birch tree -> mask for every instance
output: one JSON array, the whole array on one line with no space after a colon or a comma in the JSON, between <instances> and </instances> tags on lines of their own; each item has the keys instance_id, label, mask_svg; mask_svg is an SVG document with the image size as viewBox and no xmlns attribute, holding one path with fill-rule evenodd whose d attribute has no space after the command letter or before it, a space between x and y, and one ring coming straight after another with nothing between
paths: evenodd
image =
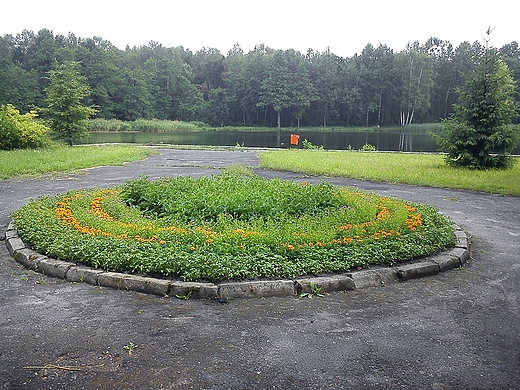
<instances>
[{"instance_id":1,"label":"birch tree","mask_svg":"<svg viewBox=\"0 0 520 390\"><path fill-rule=\"evenodd\" d=\"M403 150L405 146L405 127L413 122L414 118L418 115L424 114L430 106L430 96L433 83L432 60L426 53L421 53L415 48L409 45L405 51L398 53L395 60L397 73L401 84L400 93L399 122L402 128L402 132L400 140L399 150Z\"/></svg>"}]
</instances>

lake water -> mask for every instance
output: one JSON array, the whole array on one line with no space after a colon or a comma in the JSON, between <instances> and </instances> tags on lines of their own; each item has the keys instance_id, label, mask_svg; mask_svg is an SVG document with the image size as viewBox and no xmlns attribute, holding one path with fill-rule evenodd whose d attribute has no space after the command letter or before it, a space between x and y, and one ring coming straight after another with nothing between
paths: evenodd
<instances>
[{"instance_id":1,"label":"lake water","mask_svg":"<svg viewBox=\"0 0 520 390\"><path fill-rule=\"evenodd\" d=\"M238 145L249 147L277 147L277 131L268 132L242 131L196 131L192 132L92 132L88 138L84 139L81 143L123 143L193 145L230 146ZM402 137L400 132L392 131L360 132L308 132L300 131L300 145L305 138L314 145L322 146L326 149L346 150L350 148L355 149L360 149L367 143L375 146L377 150L382 151L438 152L438 146L428 134L406 134ZM280 138L281 147L289 147L291 133L283 131ZM520 147L516 147L513 154L520 154Z\"/></svg>"}]
</instances>

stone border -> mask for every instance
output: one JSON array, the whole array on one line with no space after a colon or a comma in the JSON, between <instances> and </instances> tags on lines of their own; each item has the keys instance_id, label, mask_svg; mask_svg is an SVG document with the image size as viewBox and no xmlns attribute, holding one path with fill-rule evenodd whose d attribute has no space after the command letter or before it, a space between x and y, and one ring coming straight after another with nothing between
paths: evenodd
<instances>
[{"instance_id":1,"label":"stone border","mask_svg":"<svg viewBox=\"0 0 520 390\"><path fill-rule=\"evenodd\" d=\"M364 270L324 276L274 280L256 280L240 282L205 283L175 281L114 272L109 272L69 262L53 259L27 248L11 221L5 234L6 245L11 257L28 269L71 282L83 282L93 285L133 291L167 297L171 296L226 300L235 298L296 297L304 293L311 293L311 284L320 288L322 292L349 291L401 282L416 278L428 276L463 266L470 257L468 235L459 227L454 225L458 243L451 249L413 262L389 267L376 267Z\"/></svg>"}]
</instances>

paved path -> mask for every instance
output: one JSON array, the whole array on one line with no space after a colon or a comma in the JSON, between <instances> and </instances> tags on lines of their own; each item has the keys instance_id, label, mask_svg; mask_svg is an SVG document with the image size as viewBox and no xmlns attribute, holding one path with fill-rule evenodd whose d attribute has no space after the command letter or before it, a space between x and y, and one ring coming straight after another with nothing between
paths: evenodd
<instances>
[{"instance_id":1,"label":"paved path","mask_svg":"<svg viewBox=\"0 0 520 390\"><path fill-rule=\"evenodd\" d=\"M520 385L520 199L461 191L375 183L342 179L330 179L335 184L352 186L436 206L473 236L473 259L465 268L386 287L332 294L324 298L302 299L279 298L234 300L225 304L214 301L180 300L64 282L22 269L9 257L4 244L0 245L0 389L307 389L515 389ZM256 151L186 151L162 150L160 155L119 167L94 168L77 174L56 176L52 179L0 181L0 233L4 232L11 212L34 197L88 187L107 187L144 174L152 178L180 175L200 176L217 173L220 167L236 162L256 166ZM295 174L257 170L262 175L309 181L319 180ZM131 343L138 346L131 355L123 348Z\"/></svg>"}]
</instances>

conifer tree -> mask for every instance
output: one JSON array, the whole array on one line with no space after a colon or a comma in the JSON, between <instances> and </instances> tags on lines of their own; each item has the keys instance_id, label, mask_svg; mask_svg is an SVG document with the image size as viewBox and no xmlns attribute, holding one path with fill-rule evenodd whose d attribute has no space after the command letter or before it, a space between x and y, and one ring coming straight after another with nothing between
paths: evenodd
<instances>
[{"instance_id":1,"label":"conifer tree","mask_svg":"<svg viewBox=\"0 0 520 390\"><path fill-rule=\"evenodd\" d=\"M509 168L513 162L510 152L517 144L520 138L520 126L512 126L512 119L517 115L518 105L514 100L515 84L510 72L505 62L492 51L486 48L485 54L478 65L467 78L464 86L458 90L459 103L454 105L454 113L442 125L443 131L433 137L440 146L440 150L447 153L446 160L447 164L457 166L463 166L476 169L501 168Z\"/></svg>"}]
</instances>

